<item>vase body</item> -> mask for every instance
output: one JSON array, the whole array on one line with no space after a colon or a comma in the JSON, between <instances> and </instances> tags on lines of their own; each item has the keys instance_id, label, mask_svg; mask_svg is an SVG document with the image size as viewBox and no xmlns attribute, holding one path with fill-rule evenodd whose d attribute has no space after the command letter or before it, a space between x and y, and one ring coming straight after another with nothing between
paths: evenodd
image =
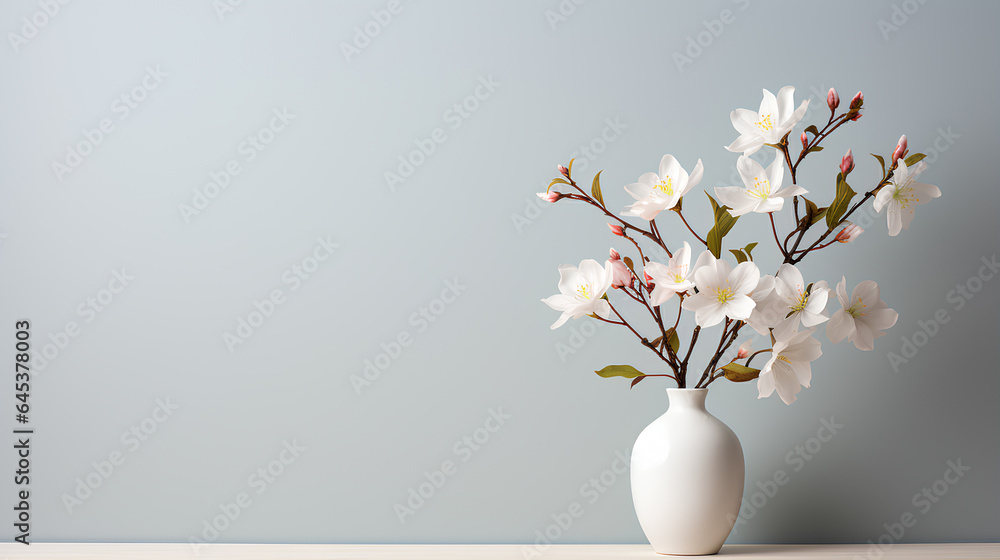
<instances>
[{"instance_id":1,"label":"vase body","mask_svg":"<svg viewBox=\"0 0 1000 560\"><path fill-rule=\"evenodd\" d=\"M648 425L639 435L633 448L631 459L631 486L634 505L641 527L656 553L676 555L705 555L718 553L737 519L743 493L745 470L742 447L734 432L705 409L706 389L667 389L669 404L668 411Z\"/></svg>"}]
</instances>

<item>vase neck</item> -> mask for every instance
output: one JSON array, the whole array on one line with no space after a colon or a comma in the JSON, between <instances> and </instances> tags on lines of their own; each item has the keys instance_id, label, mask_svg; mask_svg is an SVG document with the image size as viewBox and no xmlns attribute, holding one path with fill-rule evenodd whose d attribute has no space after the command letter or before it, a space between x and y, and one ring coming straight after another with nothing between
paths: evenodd
<instances>
[{"instance_id":1,"label":"vase neck","mask_svg":"<svg viewBox=\"0 0 1000 560\"><path fill-rule=\"evenodd\" d=\"M682 410L695 410L706 411L705 403L708 392L708 389L691 389L670 388L666 389L669 402L669 411Z\"/></svg>"}]
</instances>

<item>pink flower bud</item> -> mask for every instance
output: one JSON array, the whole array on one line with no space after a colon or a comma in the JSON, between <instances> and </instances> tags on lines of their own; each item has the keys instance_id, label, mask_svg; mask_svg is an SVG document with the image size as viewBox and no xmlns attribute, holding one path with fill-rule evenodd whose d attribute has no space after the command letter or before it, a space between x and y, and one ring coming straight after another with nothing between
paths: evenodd
<instances>
[{"instance_id":1,"label":"pink flower bud","mask_svg":"<svg viewBox=\"0 0 1000 560\"><path fill-rule=\"evenodd\" d=\"M853 170L854 166L854 159L850 148L843 158L840 167L841 172L845 177Z\"/></svg>"},{"instance_id":2,"label":"pink flower bud","mask_svg":"<svg viewBox=\"0 0 1000 560\"><path fill-rule=\"evenodd\" d=\"M801 142L804 150L808 147L808 140L806 132L802 132L801 137Z\"/></svg>"},{"instance_id":3,"label":"pink flower bud","mask_svg":"<svg viewBox=\"0 0 1000 560\"><path fill-rule=\"evenodd\" d=\"M908 148L907 143L907 139L905 135L902 135L892 156L892 161L895 162L900 159L904 158Z\"/></svg>"},{"instance_id":4,"label":"pink flower bud","mask_svg":"<svg viewBox=\"0 0 1000 560\"><path fill-rule=\"evenodd\" d=\"M743 359L749 356L752 345L752 339L748 339L738 348L737 359Z\"/></svg>"},{"instance_id":5,"label":"pink flower bud","mask_svg":"<svg viewBox=\"0 0 1000 560\"><path fill-rule=\"evenodd\" d=\"M543 200L550 203L554 203L561 198L561 194L555 191L551 191L547 193L537 193L538 196Z\"/></svg>"},{"instance_id":6,"label":"pink flower bud","mask_svg":"<svg viewBox=\"0 0 1000 560\"><path fill-rule=\"evenodd\" d=\"M607 265L612 269L612 287L619 288L631 284L633 279L631 273L631 272L622 260L608 260Z\"/></svg>"},{"instance_id":7,"label":"pink flower bud","mask_svg":"<svg viewBox=\"0 0 1000 560\"><path fill-rule=\"evenodd\" d=\"M853 223L848 223L848 225L839 232L835 237L835 241L842 243L849 243L858 236L865 230Z\"/></svg>"},{"instance_id":8,"label":"pink flower bud","mask_svg":"<svg viewBox=\"0 0 1000 560\"><path fill-rule=\"evenodd\" d=\"M621 258L620 254L615 250L612 247L610 250L610 260L615 261L620 260Z\"/></svg>"},{"instance_id":9,"label":"pink flower bud","mask_svg":"<svg viewBox=\"0 0 1000 560\"><path fill-rule=\"evenodd\" d=\"M625 234L623 229L622 226L608 223L608 226L611 230L614 235L620 236L624 236Z\"/></svg>"},{"instance_id":10,"label":"pink flower bud","mask_svg":"<svg viewBox=\"0 0 1000 560\"><path fill-rule=\"evenodd\" d=\"M849 107L851 110L855 110L859 109L863 106L864 98L863 93L859 91L852 99Z\"/></svg>"},{"instance_id":11,"label":"pink flower bud","mask_svg":"<svg viewBox=\"0 0 1000 560\"><path fill-rule=\"evenodd\" d=\"M838 94L834 88L830 88L827 98L827 102L829 107L831 111L835 111L840 103L840 99Z\"/></svg>"},{"instance_id":12,"label":"pink flower bud","mask_svg":"<svg viewBox=\"0 0 1000 560\"><path fill-rule=\"evenodd\" d=\"M567 178L569 178L569 171L566 167L562 165L558 165L558 168L557 168L561 175L562 175Z\"/></svg>"},{"instance_id":13,"label":"pink flower bud","mask_svg":"<svg viewBox=\"0 0 1000 560\"><path fill-rule=\"evenodd\" d=\"M651 290L653 289L655 285L653 279L649 274L644 271L644 277L647 285L647 289Z\"/></svg>"}]
</instances>

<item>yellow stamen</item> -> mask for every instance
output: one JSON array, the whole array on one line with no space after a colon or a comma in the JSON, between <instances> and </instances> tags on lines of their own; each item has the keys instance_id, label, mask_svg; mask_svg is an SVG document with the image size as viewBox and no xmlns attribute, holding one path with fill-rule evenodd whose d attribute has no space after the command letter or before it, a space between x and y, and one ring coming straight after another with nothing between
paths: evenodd
<instances>
[{"instance_id":1,"label":"yellow stamen","mask_svg":"<svg viewBox=\"0 0 1000 560\"><path fill-rule=\"evenodd\" d=\"M772 130L775 125L772 118L773 114L769 113L754 124L763 132L768 132Z\"/></svg>"},{"instance_id":2,"label":"yellow stamen","mask_svg":"<svg viewBox=\"0 0 1000 560\"><path fill-rule=\"evenodd\" d=\"M715 291L718 302L724 304L733 299L735 295L730 287L728 285L725 287L717 287Z\"/></svg>"},{"instance_id":3,"label":"yellow stamen","mask_svg":"<svg viewBox=\"0 0 1000 560\"><path fill-rule=\"evenodd\" d=\"M672 178L668 175L657 183L654 188L662 193L667 196L673 196L674 192Z\"/></svg>"},{"instance_id":4,"label":"yellow stamen","mask_svg":"<svg viewBox=\"0 0 1000 560\"><path fill-rule=\"evenodd\" d=\"M861 298L858 298L857 302L845 311L853 317L863 316L865 314L862 310L866 307Z\"/></svg>"},{"instance_id":5,"label":"yellow stamen","mask_svg":"<svg viewBox=\"0 0 1000 560\"><path fill-rule=\"evenodd\" d=\"M754 197L759 198L762 200L766 200L770 194L770 186L767 178L754 177L754 185L748 190L748 194Z\"/></svg>"}]
</instances>

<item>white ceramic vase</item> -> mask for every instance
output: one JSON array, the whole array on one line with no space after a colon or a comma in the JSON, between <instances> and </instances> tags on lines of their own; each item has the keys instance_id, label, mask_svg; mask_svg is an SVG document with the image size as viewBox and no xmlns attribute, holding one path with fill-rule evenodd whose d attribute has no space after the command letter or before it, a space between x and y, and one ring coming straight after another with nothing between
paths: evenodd
<instances>
[{"instance_id":1,"label":"white ceramic vase","mask_svg":"<svg viewBox=\"0 0 1000 560\"><path fill-rule=\"evenodd\" d=\"M742 447L734 432L704 408L708 389L667 389L669 404L668 411L648 425L637 438L631 457L631 484L634 507L641 526L653 549L659 554L682 555L706 555L718 553L737 519L743 493L745 470Z\"/></svg>"}]
</instances>

